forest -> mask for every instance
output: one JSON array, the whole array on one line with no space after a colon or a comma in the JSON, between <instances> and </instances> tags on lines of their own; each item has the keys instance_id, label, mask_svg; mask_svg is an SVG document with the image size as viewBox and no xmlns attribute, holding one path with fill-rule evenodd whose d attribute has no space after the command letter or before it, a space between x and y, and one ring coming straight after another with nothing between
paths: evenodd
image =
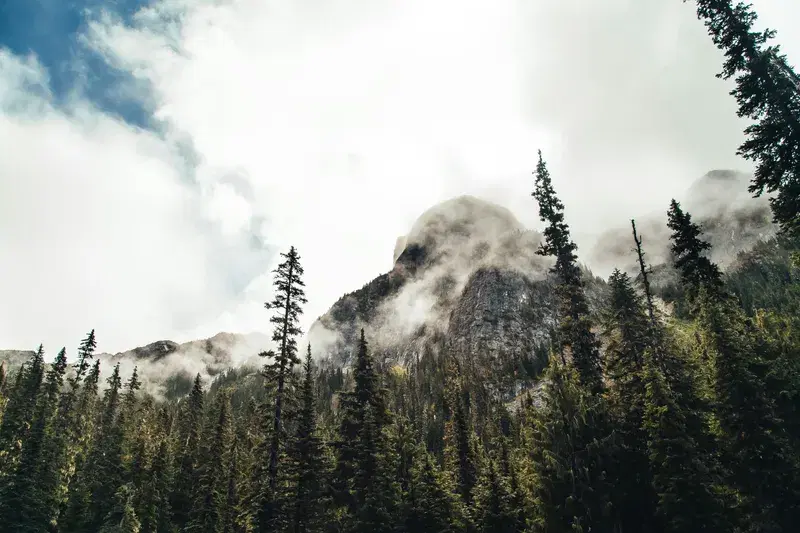
<instances>
[{"instance_id":1,"label":"forest","mask_svg":"<svg viewBox=\"0 0 800 533\"><path fill-rule=\"evenodd\" d=\"M255 373L233 367L208 384L198 374L188 395L172 399L156 398L143 389L137 373L123 377L118 366L102 371L96 347L103 332L89 331L70 360L64 348L52 359L41 348L16 372L0 366L0 533L460 533L602 533L791 532L800 525L800 82L778 47L770 44L774 31L754 31L756 16L749 5L728 0L696 0L698 17L725 58L721 78L733 80L740 115L752 120L738 154L755 165L751 194L768 193L778 235L742 254L726 272L710 260L702 229L676 199L663 208L671 234L670 257L679 281L668 286L656 285L646 254L646 241L631 220L630 254L639 264L637 276L616 269L606 281L602 310L592 311L585 295L585 274L542 152L538 154L532 194L545 229L538 253L552 258L559 314L545 369L512 403L497 400L476 410L473 399L476 385L465 378L445 338L438 350L405 367L381 365L363 329L350 370L315 364L314 346L300 346L300 320L306 300L300 253L290 247L274 273L274 294L267 304L275 349L262 354L265 365Z\"/></svg>"}]
</instances>

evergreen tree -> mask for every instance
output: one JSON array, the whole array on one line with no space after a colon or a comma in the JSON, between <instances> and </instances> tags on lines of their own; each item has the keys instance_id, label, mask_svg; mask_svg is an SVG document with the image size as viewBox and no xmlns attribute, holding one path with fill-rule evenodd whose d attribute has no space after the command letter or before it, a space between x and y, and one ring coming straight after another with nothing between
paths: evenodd
<instances>
[{"instance_id":1,"label":"evergreen tree","mask_svg":"<svg viewBox=\"0 0 800 533\"><path fill-rule=\"evenodd\" d=\"M800 226L800 80L776 44L768 44L777 32L769 29L759 32L753 29L757 16L749 4L727 0L697 0L697 15L705 24L714 43L725 55L723 70L718 76L724 79L735 79L736 87L731 93L736 99L739 106L738 114L755 122L745 129L746 139L736 153L757 164L749 191L759 197L764 191L777 194L770 200L774 219L784 230L796 231Z\"/></svg>"},{"instance_id":2,"label":"evergreen tree","mask_svg":"<svg viewBox=\"0 0 800 533\"><path fill-rule=\"evenodd\" d=\"M19 370L16 382L10 395L0 427L0 483L4 482L2 478L3 474L13 471L21 450L21 446L26 438L32 423L38 398L45 374L44 349L41 344L29 360Z\"/></svg>"},{"instance_id":3,"label":"evergreen tree","mask_svg":"<svg viewBox=\"0 0 800 533\"><path fill-rule=\"evenodd\" d=\"M170 489L170 478L169 467L171 455L167 439L163 438L160 443L157 451L152 459L152 463L147 471L139 496L141 501L140 507L141 527L141 533L169 533L171 529L171 511L169 499Z\"/></svg>"},{"instance_id":4,"label":"evergreen tree","mask_svg":"<svg viewBox=\"0 0 800 533\"><path fill-rule=\"evenodd\" d=\"M364 480L363 470L369 467L365 463L364 449L359 440L364 439L366 414L369 407L374 427L368 429L375 435L380 435L390 419L386 405L385 392L380 386L379 380L362 328L353 371L354 388L350 391L340 393L339 400L341 419L337 440L334 444L336 455L336 462L333 480L334 495L338 504L345 507L351 516L355 514L359 507L357 478L360 471Z\"/></svg>"},{"instance_id":5,"label":"evergreen tree","mask_svg":"<svg viewBox=\"0 0 800 533\"><path fill-rule=\"evenodd\" d=\"M481 533L516 533L520 532L516 509L513 508L513 500L509 489L506 485L504 479L498 474L494 460L489 460L485 475L477 489L475 508L477 530Z\"/></svg>"},{"instance_id":6,"label":"evergreen tree","mask_svg":"<svg viewBox=\"0 0 800 533\"><path fill-rule=\"evenodd\" d=\"M192 504L193 488L198 484L197 473L202 433L204 402L204 394L201 377L199 373L195 377L191 392L182 407L178 433L179 442L176 456L178 460L176 482L170 498L170 504L173 514L173 521L180 530L187 525Z\"/></svg>"},{"instance_id":7,"label":"evergreen tree","mask_svg":"<svg viewBox=\"0 0 800 533\"><path fill-rule=\"evenodd\" d=\"M216 415L208 422L214 425L208 428L201 450L197 483L194 489L194 499L189 523L185 531L203 533L210 532L219 533L223 528L226 514L230 450L232 439L232 423L230 413L230 392L225 390L217 400Z\"/></svg>"},{"instance_id":8,"label":"evergreen tree","mask_svg":"<svg viewBox=\"0 0 800 533\"><path fill-rule=\"evenodd\" d=\"M602 389L602 380L600 360L599 344L592 330L588 304L584 293L582 277L576 254L577 247L571 239L569 227L564 220L564 206L556 195L548 170L540 152L536 172L535 189L532 194L539 204L539 218L548 225L544 230L544 241L536 253L546 256L553 256L556 261L552 271L558 277L559 315L558 339L562 358L569 354L579 374L581 381L591 392L596 393Z\"/></svg>"},{"instance_id":9,"label":"evergreen tree","mask_svg":"<svg viewBox=\"0 0 800 533\"><path fill-rule=\"evenodd\" d=\"M323 443L317 432L315 383L310 344L304 366L304 378L300 392L301 408L299 414L296 432L289 449L290 473L292 488L290 495L291 506L290 531L294 533L305 533L321 530L324 523L326 507L330 504L325 497L325 488L327 469Z\"/></svg>"},{"instance_id":10,"label":"evergreen tree","mask_svg":"<svg viewBox=\"0 0 800 533\"><path fill-rule=\"evenodd\" d=\"M271 351L261 355L271 358L270 362L265 365L264 374L276 386L274 404L273 425L269 447L267 500L264 504L273 510L262 509L260 521L262 529L275 520L279 459L282 452L284 436L283 421L283 413L287 387L294 365L300 362L297 353L297 338L302 332L299 326L299 318L302 313L302 305L307 302L303 288L304 284L302 277L304 273L297 250L292 246L287 254L280 254L284 259L274 272L275 276L274 283L276 291L273 300L265 304L265 308L275 310L275 315L269 319L274 326L272 340L278 344L278 352Z\"/></svg>"},{"instance_id":11,"label":"evergreen tree","mask_svg":"<svg viewBox=\"0 0 800 533\"><path fill-rule=\"evenodd\" d=\"M453 394L452 406L452 417L445 430L445 458L448 469L453 476L456 489L464 505L469 506L473 505L473 492L478 480L478 469L473 429L465 406L467 394L458 388L457 394Z\"/></svg>"},{"instance_id":12,"label":"evergreen tree","mask_svg":"<svg viewBox=\"0 0 800 533\"><path fill-rule=\"evenodd\" d=\"M398 530L401 517L401 501L400 488L395 477L397 458L388 444L388 440L378 421L371 404L365 404L364 409L364 417L356 442L358 454L357 468L355 472L353 494L358 507L353 516L354 519L348 529L348 533L392 533Z\"/></svg>"},{"instance_id":13,"label":"evergreen tree","mask_svg":"<svg viewBox=\"0 0 800 533\"><path fill-rule=\"evenodd\" d=\"M405 510L405 528L409 532L452 533L464 531L465 525L463 506L449 485L446 476L437 468L428 452L423 448L419 446L415 450L414 459L411 469L411 478Z\"/></svg>"},{"instance_id":14,"label":"evergreen tree","mask_svg":"<svg viewBox=\"0 0 800 533\"><path fill-rule=\"evenodd\" d=\"M711 294L720 295L724 292L722 275L719 269L705 254L712 247L709 243L701 239L702 231L698 225L692 222L690 214L682 210L679 203L673 199L668 214L668 226L672 231L670 248L674 265L678 270L682 281L685 285L690 299L690 303L694 302L701 287Z\"/></svg>"},{"instance_id":15,"label":"evergreen tree","mask_svg":"<svg viewBox=\"0 0 800 533\"><path fill-rule=\"evenodd\" d=\"M615 430L619 436L616 451L614 481L614 516L623 531L635 530L643 532L654 531L655 496L652 490L652 478L646 445L647 440L643 425L645 408L644 355L651 344L651 325L645 312L642 300L628 275L615 269L609 280L610 293L607 307L606 328L607 345L605 366L610 384L608 391L609 404L613 414Z\"/></svg>"},{"instance_id":16,"label":"evergreen tree","mask_svg":"<svg viewBox=\"0 0 800 533\"><path fill-rule=\"evenodd\" d=\"M797 457L792 454L783 422L777 417L775 402L765 384L764 376L766 372L762 358L755 350L752 328L748 326L741 310L729 299L714 299L702 293L702 302L698 312L698 321L701 328L701 343L710 360L717 414L727 445L734 484L743 494L746 519L753 531L785 531L800 519L800 508L796 505L800 498L800 487L794 473L800 470Z\"/></svg>"},{"instance_id":17,"label":"evergreen tree","mask_svg":"<svg viewBox=\"0 0 800 533\"><path fill-rule=\"evenodd\" d=\"M141 527L133 504L134 496L134 492L129 485L124 485L115 493L115 505L105 518L102 526L98 531L101 533L140 533Z\"/></svg>"},{"instance_id":18,"label":"evergreen tree","mask_svg":"<svg viewBox=\"0 0 800 533\"><path fill-rule=\"evenodd\" d=\"M727 523L723 513L724 509L720 494L716 487L713 465L707 464L704 460L707 456L692 434L690 422L686 418L687 413L670 389L649 350L646 356L645 380L647 391L644 427L647 434L647 448L653 472L652 485L657 494L657 511L654 516L659 519L661 530L672 533L731 531L731 524Z\"/></svg>"},{"instance_id":19,"label":"evergreen tree","mask_svg":"<svg viewBox=\"0 0 800 533\"><path fill-rule=\"evenodd\" d=\"M123 443L124 433L118 422L118 415L122 383L118 363L107 380L108 386L102 399L100 420L95 439L75 488L70 495L70 499L63 526L64 533L98 530L103 524L107 515L116 505L116 492L124 483Z\"/></svg>"},{"instance_id":20,"label":"evergreen tree","mask_svg":"<svg viewBox=\"0 0 800 533\"><path fill-rule=\"evenodd\" d=\"M55 494L58 477L52 469L53 457L49 455L48 441L52 436L51 429L60 391L67 365L66 352L63 348L48 371L44 386L38 399L31 429L24 442L19 462L0 494L0 515L3 519L0 525L0 531L33 533L46 530L50 521L51 501Z\"/></svg>"},{"instance_id":21,"label":"evergreen tree","mask_svg":"<svg viewBox=\"0 0 800 533\"><path fill-rule=\"evenodd\" d=\"M598 432L593 423L601 417L595 412L597 405L580 383L575 368L559 363L552 357L545 376L546 382L541 406L532 413L533 424L529 446L534 477L533 492L536 510L532 526L543 531L561 532L574 531L585 532L611 531L608 509L609 488L606 481L603 460L608 453L607 444L595 437L604 433L602 427Z\"/></svg>"}]
</instances>

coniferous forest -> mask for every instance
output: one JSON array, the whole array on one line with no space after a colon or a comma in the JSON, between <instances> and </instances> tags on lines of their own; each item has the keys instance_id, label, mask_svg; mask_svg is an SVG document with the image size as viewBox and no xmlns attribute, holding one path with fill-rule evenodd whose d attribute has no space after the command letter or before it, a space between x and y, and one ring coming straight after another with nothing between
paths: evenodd
<instances>
[{"instance_id":1,"label":"coniferous forest","mask_svg":"<svg viewBox=\"0 0 800 533\"><path fill-rule=\"evenodd\" d=\"M306 302L300 253L292 246L274 272L274 294L266 306L275 348L264 356L262 372L248 375L234 367L207 384L198 376L187 396L160 400L144 391L137 374L121 375L120 366L101 370L96 351L103 332L89 332L69 359L64 348L53 357L41 348L15 373L0 369L0 533L162 533L185 532L210 533L479 533L608 533L793 532L800 525L800 83L778 48L768 43L774 32L754 31L755 14L749 6L724 0L696 0L698 17L726 58L720 77L733 80L740 115L752 120L739 154L755 163L751 193L769 193L778 236L743 254L736 267L725 272L710 260L702 229L676 199L663 210L671 235L671 260L680 281L669 288L655 284L647 258L647 239L631 220L630 256L639 262L638 276L615 270L607 281L600 313L592 309L584 291L584 271L545 161L539 152L532 195L546 229L538 254L551 257L559 306L548 363L537 384L511 403L499 400L475 410L472 391L445 339L440 353L404 367L382 365L363 330L349 370L314 364L313 346L301 346L299 322Z\"/></svg>"}]
</instances>

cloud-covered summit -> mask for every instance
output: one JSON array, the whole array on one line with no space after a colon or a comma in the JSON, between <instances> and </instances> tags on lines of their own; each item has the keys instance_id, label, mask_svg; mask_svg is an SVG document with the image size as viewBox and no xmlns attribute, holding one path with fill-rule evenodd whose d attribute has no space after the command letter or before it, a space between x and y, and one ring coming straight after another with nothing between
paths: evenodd
<instances>
[{"instance_id":1,"label":"cloud-covered summit","mask_svg":"<svg viewBox=\"0 0 800 533\"><path fill-rule=\"evenodd\" d=\"M536 210L529 195L537 148L543 149L579 245L585 250L600 229L625 223L632 214L658 208L708 168L748 168L734 154L744 125L736 116L728 84L713 77L723 61L688 3L641 0L532 2L459 0L363 1L164 0L134 1L80 0L76 2L11 2L11 6L33 6L0 13L0 144L10 148L0 160L0 249L13 260L0 262L0 345L21 348L71 346L94 326L104 350L119 351L163 337L179 341L207 337L219 331L263 331L277 252L296 245L307 273L306 328L337 296L392 266L393 236L404 233L422 210L453 196L471 194L507 206L526 227L537 227ZM798 58L796 2L756 1L763 24L776 27L789 58Z\"/></svg>"}]
</instances>

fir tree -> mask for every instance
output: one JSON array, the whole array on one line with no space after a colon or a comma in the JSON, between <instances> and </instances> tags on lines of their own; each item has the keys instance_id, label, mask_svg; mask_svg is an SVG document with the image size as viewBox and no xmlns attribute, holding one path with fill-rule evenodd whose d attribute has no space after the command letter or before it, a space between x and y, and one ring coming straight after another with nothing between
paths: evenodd
<instances>
[{"instance_id":1,"label":"fir tree","mask_svg":"<svg viewBox=\"0 0 800 533\"><path fill-rule=\"evenodd\" d=\"M582 277L576 254L577 247L571 239L569 227L564 220L564 206L556 195L548 170L540 152L536 172L535 189L532 194L539 204L539 218L548 225L544 230L544 241L536 253L546 256L553 256L556 261L552 271L558 277L559 319L558 337L562 358L569 352L572 362L578 371L581 381L591 392L596 393L602 389L602 381L600 361L599 344L592 330L588 304L584 293Z\"/></svg>"},{"instance_id":2,"label":"fir tree","mask_svg":"<svg viewBox=\"0 0 800 533\"><path fill-rule=\"evenodd\" d=\"M272 359L264 368L264 375L276 385L274 404L273 424L270 443L267 473L268 479L268 492L266 505L274 507L277 496L276 491L278 478L279 458L283 450L283 414L286 390L294 365L300 362L297 353L297 338L302 332L299 326L299 318L302 313L302 305L307 302L303 288L302 277L304 273L297 250L292 246L287 254L280 254L284 259L274 272L275 276L274 284L276 291L273 300L265 304L265 308L275 311L275 315L269 319L274 326L272 340L278 344L278 351L261 354ZM262 529L275 519L275 511L261 512Z\"/></svg>"},{"instance_id":3,"label":"fir tree","mask_svg":"<svg viewBox=\"0 0 800 533\"><path fill-rule=\"evenodd\" d=\"M299 414L296 432L289 449L292 489L290 494L291 514L289 530L293 533L305 533L321 530L324 522L326 508L329 504L325 497L325 487L327 466L324 453L324 445L317 432L315 382L310 344L304 366L304 377L300 392L301 408Z\"/></svg>"},{"instance_id":4,"label":"fir tree","mask_svg":"<svg viewBox=\"0 0 800 533\"><path fill-rule=\"evenodd\" d=\"M357 479L359 472L366 468L363 446L359 442L364 436L366 413L369 407L374 427L369 429L374 433L380 434L389 421L389 414L387 409L384 390L380 386L379 380L374 368L374 363L362 328L353 371L354 387L352 391L342 392L339 396L341 419L337 440L334 444L336 452L336 464L333 479L334 494L338 504L344 506L352 516L359 508Z\"/></svg>"},{"instance_id":5,"label":"fir tree","mask_svg":"<svg viewBox=\"0 0 800 533\"><path fill-rule=\"evenodd\" d=\"M388 444L388 440L377 419L372 406L368 403L364 408L364 417L356 443L358 454L357 467L354 478L354 498L357 503L357 511L353 514L354 519L348 529L349 533L392 533L397 530L400 521L401 501L400 488L395 477L397 458Z\"/></svg>"},{"instance_id":6,"label":"fir tree","mask_svg":"<svg viewBox=\"0 0 800 533\"><path fill-rule=\"evenodd\" d=\"M195 377L191 391L181 411L181 418L179 422L178 448L176 456L179 461L175 486L170 498L170 506L173 512L173 519L178 528L184 528L188 522L192 501L193 488L198 484L197 473L202 433L204 401L204 394L201 377L199 373Z\"/></svg>"},{"instance_id":7,"label":"fir tree","mask_svg":"<svg viewBox=\"0 0 800 533\"><path fill-rule=\"evenodd\" d=\"M469 506L473 505L473 492L478 480L478 469L473 430L465 405L465 398L467 394L459 388L452 401L452 419L447 425L445 437L445 457L448 468L454 478L456 489L464 505Z\"/></svg>"},{"instance_id":8,"label":"fir tree","mask_svg":"<svg viewBox=\"0 0 800 533\"><path fill-rule=\"evenodd\" d=\"M82 478L70 495L69 507L65 519L65 533L98 530L102 525L107 515L116 505L116 491L123 485L124 479L123 447L124 433L118 423L118 414L122 384L118 363L107 380L108 386L102 399L100 420L95 440L82 471Z\"/></svg>"},{"instance_id":9,"label":"fir tree","mask_svg":"<svg viewBox=\"0 0 800 533\"><path fill-rule=\"evenodd\" d=\"M792 454L784 425L777 416L775 402L766 386L764 364L760 354L756 353L752 329L748 326L741 310L729 299L715 299L702 294L701 305L698 311L702 346L709 355L712 372L717 415L726 440L734 485L743 493L746 518L754 531L784 531L800 519L800 509L795 503L800 500L800 488L794 472L800 469L797 457Z\"/></svg>"},{"instance_id":10,"label":"fir tree","mask_svg":"<svg viewBox=\"0 0 800 533\"><path fill-rule=\"evenodd\" d=\"M228 461L230 457L229 451L232 441L232 423L230 415L230 391L224 391L217 400L216 415L209 422L213 424L208 430L201 449L198 472L190 520L186 528L186 532L219 532L223 527L226 513L229 465Z\"/></svg>"},{"instance_id":11,"label":"fir tree","mask_svg":"<svg viewBox=\"0 0 800 533\"><path fill-rule=\"evenodd\" d=\"M504 480L498 473L494 460L489 460L485 475L477 489L475 508L477 530L481 533L516 533L520 532L516 509L513 508L513 502L511 493Z\"/></svg>"},{"instance_id":12,"label":"fir tree","mask_svg":"<svg viewBox=\"0 0 800 533\"><path fill-rule=\"evenodd\" d=\"M13 470L21 450L21 445L26 438L34 416L38 396L43 382L45 370L44 355L44 349L41 344L29 360L19 370L15 385L10 395L0 427L0 483L2 483L2 474Z\"/></svg>"},{"instance_id":13,"label":"fir tree","mask_svg":"<svg viewBox=\"0 0 800 533\"><path fill-rule=\"evenodd\" d=\"M51 518L49 512L53 507L51 502L55 495L58 480L57 473L52 470L54 457L49 454L48 440L52 437L51 429L59 395L67 365L66 352L63 348L48 371L41 393L38 399L31 429L24 442L19 463L0 495L0 513L3 517L0 531L36 533L47 529Z\"/></svg>"},{"instance_id":14,"label":"fir tree","mask_svg":"<svg viewBox=\"0 0 800 533\"><path fill-rule=\"evenodd\" d=\"M697 15L705 24L714 43L725 55L723 70L717 77L736 80L736 87L731 93L736 99L739 106L738 114L755 122L745 129L746 139L736 153L756 163L756 169L749 191L759 197L764 191L777 194L770 200L774 219L784 230L796 231L800 225L800 80L776 44L767 44L775 37L776 31L769 29L759 32L753 29L757 16L749 4L727 0L697 0Z\"/></svg>"},{"instance_id":15,"label":"fir tree","mask_svg":"<svg viewBox=\"0 0 800 533\"><path fill-rule=\"evenodd\" d=\"M449 485L447 478L437 467L427 451L418 445L415 450L413 465L411 469L411 481L409 486L405 512L405 527L408 532L455 533L465 529L463 506Z\"/></svg>"},{"instance_id":16,"label":"fir tree","mask_svg":"<svg viewBox=\"0 0 800 533\"><path fill-rule=\"evenodd\" d=\"M596 438L595 433L603 434L604 430L597 431L594 423L599 416L594 412L597 405L580 383L575 368L559 363L552 357L545 377L547 381L542 399L543 404L532 413L533 424L529 446L534 478L533 493L536 511L532 526L543 531L577 531L584 532L610 531L607 500L610 490L604 477L603 459L608 452L605 443Z\"/></svg>"},{"instance_id":17,"label":"fir tree","mask_svg":"<svg viewBox=\"0 0 800 533\"><path fill-rule=\"evenodd\" d=\"M129 485L122 485L115 495L115 504L113 508L104 519L102 527L97 531L100 533L140 533L141 526L133 504L134 496L134 492Z\"/></svg>"},{"instance_id":18,"label":"fir tree","mask_svg":"<svg viewBox=\"0 0 800 533\"><path fill-rule=\"evenodd\" d=\"M721 271L705 254L712 247L709 243L701 239L702 231L698 225L692 222L690 214L682 210L679 203L673 199L668 214L668 226L672 231L670 248L674 265L678 270L682 281L685 285L691 302L695 301L701 286L710 294L721 295L724 291Z\"/></svg>"},{"instance_id":19,"label":"fir tree","mask_svg":"<svg viewBox=\"0 0 800 533\"><path fill-rule=\"evenodd\" d=\"M725 523L724 508L720 495L716 492L713 466L704 462L705 455L701 444L693 437L686 410L680 406L680 398L675 397L654 360L649 350L646 356L645 381L647 390L644 426L647 436L647 449L653 472L652 485L657 495L657 510L656 515L664 532L677 533L730 531L730 524Z\"/></svg>"}]
</instances>

